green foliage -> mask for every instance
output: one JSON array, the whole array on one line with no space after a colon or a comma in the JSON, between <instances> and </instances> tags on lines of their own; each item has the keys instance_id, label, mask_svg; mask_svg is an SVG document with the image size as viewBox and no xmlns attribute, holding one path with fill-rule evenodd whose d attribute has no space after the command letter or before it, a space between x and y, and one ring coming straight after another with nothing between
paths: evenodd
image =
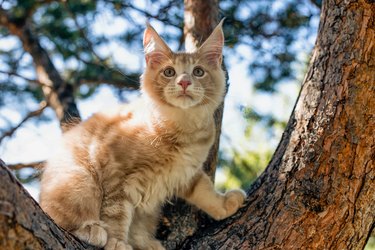
<instances>
[{"instance_id":1,"label":"green foliage","mask_svg":"<svg viewBox=\"0 0 375 250\"><path fill-rule=\"evenodd\" d=\"M375 236L371 236L369 239L369 240L366 245L364 250L375 250Z\"/></svg>"},{"instance_id":2,"label":"green foliage","mask_svg":"<svg viewBox=\"0 0 375 250\"><path fill-rule=\"evenodd\" d=\"M270 149L264 152L254 151L247 151L243 153L234 150L233 155L230 159L226 159L224 156L219 157L219 165L222 170L226 174L227 178L226 182L219 186L219 188L226 190L230 188L240 188L247 189L250 185L258 176L262 172L269 161L273 153Z\"/></svg>"},{"instance_id":3,"label":"green foliage","mask_svg":"<svg viewBox=\"0 0 375 250\"><path fill-rule=\"evenodd\" d=\"M276 84L296 79L296 73L291 64L297 60L297 51L295 42L299 39L308 39L301 36L301 32L307 30L306 36L311 33L311 20L318 17L319 9L308 1L286 1L282 4L277 1L249 1L241 0L231 1L221 1L221 6L223 10L223 14L227 17L224 27L228 35L226 40L229 47L233 47L246 44L252 49L253 58L243 58L249 63L249 70L255 78L254 89L269 92L276 92Z\"/></svg>"},{"instance_id":4,"label":"green foliage","mask_svg":"<svg viewBox=\"0 0 375 250\"><path fill-rule=\"evenodd\" d=\"M272 115L271 114L267 114L263 115L256 111L256 110L252 109L249 107L244 107L243 110L244 118L248 121L248 125L245 134L250 137L252 131L252 127L258 123L259 123L266 128L265 129L279 128L284 129L287 123L287 121L278 119Z\"/></svg>"}]
</instances>

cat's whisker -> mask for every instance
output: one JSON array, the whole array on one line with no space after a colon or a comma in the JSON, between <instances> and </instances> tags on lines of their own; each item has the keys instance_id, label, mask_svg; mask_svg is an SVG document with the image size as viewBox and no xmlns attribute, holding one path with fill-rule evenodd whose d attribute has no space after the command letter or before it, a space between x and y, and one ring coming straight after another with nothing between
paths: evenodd
<instances>
[{"instance_id":1,"label":"cat's whisker","mask_svg":"<svg viewBox=\"0 0 375 250\"><path fill-rule=\"evenodd\" d=\"M224 71L208 72L216 75L216 83L205 83L204 78L196 80L189 88L181 82L181 86L177 86L175 78L196 60L191 54L173 53L152 27L148 26L144 36L145 52L148 59L142 81L142 93L140 100L121 108L118 113L108 114L108 112L99 113L72 128L65 136L59 147L60 154L47 161L41 180L41 207L64 229L75 228L72 232L79 238L101 248L108 248L107 240L113 245L121 245L136 249L163 249L161 243L149 236L155 234L156 225L153 221L157 222L161 206L177 193L184 194L186 190L194 190L185 199L202 209L215 219L224 219L235 213L245 200L244 192L235 190L222 194L215 191L209 178L203 171L202 166L215 139L214 110L222 99L225 82ZM222 51L223 33L214 31L215 40L209 37L201 49L194 54L199 58ZM161 78L166 66L173 67L175 77L166 74ZM139 236L139 241L127 242L128 234ZM179 63L170 58L183 56ZM147 216L139 216L134 220L132 215L147 214ZM230 196L230 202L238 205L227 204ZM157 67L150 67L150 62ZM185 98L177 98L185 94Z\"/></svg>"},{"instance_id":2,"label":"cat's whisker","mask_svg":"<svg viewBox=\"0 0 375 250\"><path fill-rule=\"evenodd\" d=\"M216 105L218 106L220 103L217 102L217 101L206 95L204 95L204 99L205 98L209 101L210 101Z\"/></svg>"}]
</instances>

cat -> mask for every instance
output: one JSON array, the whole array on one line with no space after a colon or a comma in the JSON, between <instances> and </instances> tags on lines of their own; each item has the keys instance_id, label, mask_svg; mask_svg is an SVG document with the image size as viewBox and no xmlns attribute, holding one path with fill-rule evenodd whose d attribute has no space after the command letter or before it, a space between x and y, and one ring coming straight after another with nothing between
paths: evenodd
<instances>
[{"instance_id":1,"label":"cat","mask_svg":"<svg viewBox=\"0 0 375 250\"><path fill-rule=\"evenodd\" d=\"M143 42L146 62L145 70L141 78L141 97L136 101L112 111L98 113L66 132L55 156L48 160L41 179L40 203L45 212L58 224L81 239L93 245L110 249L165 249L154 236L158 223L161 207L165 201L173 196L180 197L201 209L214 219L219 220L232 216L243 204L246 196L243 190L232 190L223 194L216 191L210 179L202 170L202 166L214 141L215 133L214 112L224 98L225 86L225 74L221 67L224 38L221 22L198 50L194 52L173 52L152 27L148 24L144 34Z\"/></svg>"}]
</instances>

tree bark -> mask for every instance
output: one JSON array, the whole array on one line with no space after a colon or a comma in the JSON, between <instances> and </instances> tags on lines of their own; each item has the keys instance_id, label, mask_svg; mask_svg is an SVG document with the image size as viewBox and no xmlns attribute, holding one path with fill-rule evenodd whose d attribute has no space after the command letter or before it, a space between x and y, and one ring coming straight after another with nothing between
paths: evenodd
<instances>
[{"instance_id":1,"label":"tree bark","mask_svg":"<svg viewBox=\"0 0 375 250\"><path fill-rule=\"evenodd\" d=\"M308 71L299 97L280 143L270 163L265 171L248 190L248 201L238 213L224 221L201 224L196 233L189 233L175 241L166 244L168 249L338 249L363 249L370 234L375 225L375 134L375 4L368 0L328 0L323 3L321 21L317 40ZM24 248L25 244L34 249L46 248L59 249L82 249L82 245L69 235L58 228L41 210L9 172L1 165L0 172L0 249Z\"/></svg>"},{"instance_id":2,"label":"tree bark","mask_svg":"<svg viewBox=\"0 0 375 250\"><path fill-rule=\"evenodd\" d=\"M90 246L77 240L71 235L59 227L43 212L39 206L10 172L9 170L0 159L0 245L0 249L7 249L11 250L24 249L78 249L95 249Z\"/></svg>"},{"instance_id":3,"label":"tree bark","mask_svg":"<svg viewBox=\"0 0 375 250\"><path fill-rule=\"evenodd\" d=\"M180 249L363 249L375 224L375 163L375 97L375 4L371 1L360 0L340 1L329 0L324 2L318 36L309 67L300 95L281 141L268 167L249 190L247 204L239 213L224 222L216 223L200 231L185 241Z\"/></svg>"},{"instance_id":4,"label":"tree bark","mask_svg":"<svg viewBox=\"0 0 375 250\"><path fill-rule=\"evenodd\" d=\"M39 82L42 83L42 90L49 106L53 108L63 130L69 127L67 125L74 121L80 120L79 112L75 102L73 86L64 81L55 67L48 54L40 44L38 37L33 34L30 24L25 16L24 22L14 23L6 11L0 7L0 24L6 27L10 33L16 36L21 40L23 47L31 56L35 65L36 73Z\"/></svg>"},{"instance_id":5,"label":"tree bark","mask_svg":"<svg viewBox=\"0 0 375 250\"><path fill-rule=\"evenodd\" d=\"M194 207L179 199L174 199L171 204L167 204L163 210L163 215L158 232L158 238L162 239L164 245L169 249L176 249L187 237L192 235L197 229L205 224L209 219ZM218 23L218 0L184 0L184 27L185 45L186 51L194 51L202 45L212 32ZM203 167L206 173L214 180L215 173L218 160L218 155L224 103L221 104L214 114L216 127L216 138Z\"/></svg>"}]
</instances>

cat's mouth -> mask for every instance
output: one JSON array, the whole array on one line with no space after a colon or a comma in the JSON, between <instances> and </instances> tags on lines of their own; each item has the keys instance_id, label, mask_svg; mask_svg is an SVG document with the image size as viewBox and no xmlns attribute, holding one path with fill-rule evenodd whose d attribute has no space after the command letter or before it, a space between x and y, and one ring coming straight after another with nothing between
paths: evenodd
<instances>
[{"instance_id":1,"label":"cat's mouth","mask_svg":"<svg viewBox=\"0 0 375 250\"><path fill-rule=\"evenodd\" d=\"M192 94L186 91L181 91L177 96L177 98L187 98L192 100L194 99L192 95L190 95Z\"/></svg>"},{"instance_id":2,"label":"cat's mouth","mask_svg":"<svg viewBox=\"0 0 375 250\"><path fill-rule=\"evenodd\" d=\"M177 107L185 109L195 106L199 101L199 95L196 94L188 90L182 91L184 90L180 90L173 93L167 94L166 97L167 102L168 102L174 106Z\"/></svg>"}]
</instances>

